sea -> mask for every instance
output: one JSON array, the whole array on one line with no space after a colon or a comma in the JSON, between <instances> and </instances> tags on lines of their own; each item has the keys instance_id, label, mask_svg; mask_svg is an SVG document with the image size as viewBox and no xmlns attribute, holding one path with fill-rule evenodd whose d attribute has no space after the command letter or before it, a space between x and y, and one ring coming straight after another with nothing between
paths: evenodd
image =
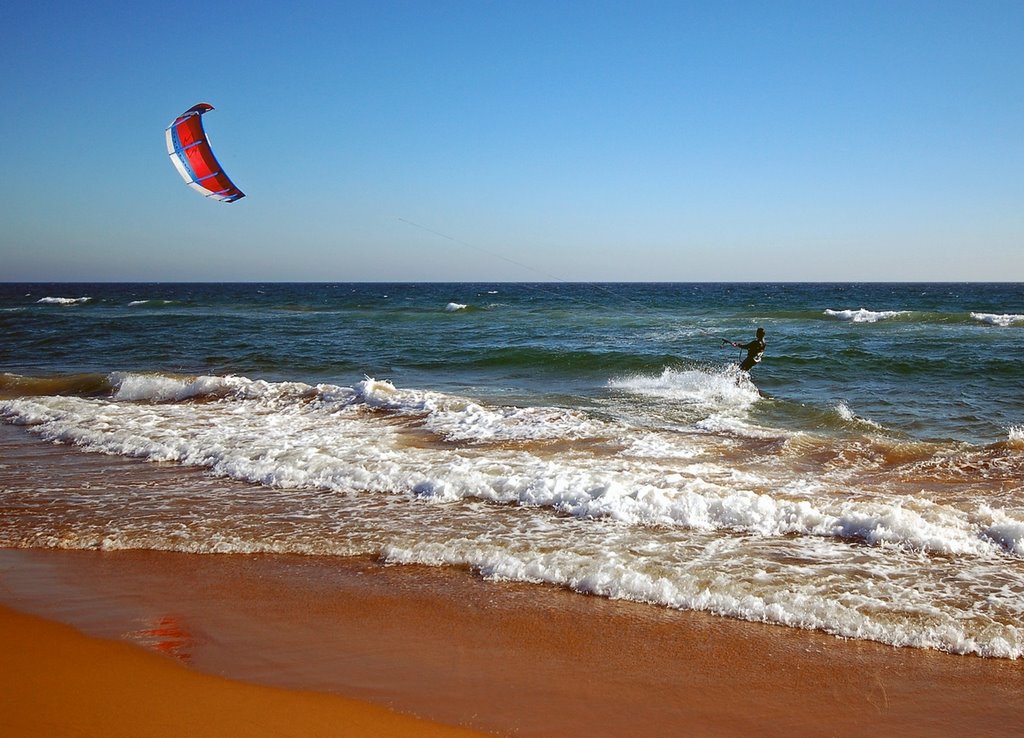
<instances>
[{"instance_id":1,"label":"sea","mask_svg":"<svg viewBox=\"0 0 1024 738\"><path fill-rule=\"evenodd\" d=\"M18 549L159 550L201 555L284 554L469 570L485 580L512 581L631 601L904 646L1010 660L1024 656L1024 284L540 283L0 284L0 547ZM758 327L766 329L767 350L749 375L737 367Z\"/></svg>"}]
</instances>

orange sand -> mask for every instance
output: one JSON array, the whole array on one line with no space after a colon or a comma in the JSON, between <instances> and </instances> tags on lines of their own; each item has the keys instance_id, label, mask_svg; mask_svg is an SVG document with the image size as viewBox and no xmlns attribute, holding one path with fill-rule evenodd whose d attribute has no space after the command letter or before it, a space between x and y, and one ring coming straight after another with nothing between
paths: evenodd
<instances>
[{"instance_id":1,"label":"orange sand","mask_svg":"<svg viewBox=\"0 0 1024 738\"><path fill-rule=\"evenodd\" d=\"M830 637L824 634L579 595L553 587L487 582L464 570L388 566L339 558L0 549L0 600L21 610L69 621L96 635L128 638L167 655L150 655L131 645L91 641L63 628L8 614L0 623L3 661L0 718L14 709L16 734L66 734L69 727L112 735L178 733L330 735L440 735L443 729L325 694L257 687L191 672L173 662L177 658L199 671L282 687L340 694L446 724L467 726L501 735L579 737L714 735L912 735L1003 736L1018 730L1024 694L1024 662L967 657ZM51 646L51 630L61 637Z\"/></svg>"},{"instance_id":2,"label":"orange sand","mask_svg":"<svg viewBox=\"0 0 1024 738\"><path fill-rule=\"evenodd\" d=\"M477 733L394 713L385 708L333 695L252 685L191 671L172 660L152 654L130 644L90 638L67 626L0 607L0 653L4 654L0 676L0 731L6 736L68 735L91 736L287 736L469 736Z\"/></svg>"}]
</instances>

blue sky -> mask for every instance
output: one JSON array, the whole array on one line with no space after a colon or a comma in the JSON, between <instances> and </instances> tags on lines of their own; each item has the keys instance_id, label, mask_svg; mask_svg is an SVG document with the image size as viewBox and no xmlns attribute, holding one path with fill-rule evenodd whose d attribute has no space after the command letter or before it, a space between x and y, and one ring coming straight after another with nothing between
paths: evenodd
<instances>
[{"instance_id":1,"label":"blue sky","mask_svg":"<svg viewBox=\"0 0 1024 738\"><path fill-rule=\"evenodd\" d=\"M470 2L374 2L355 3L7 3L1 11L0 280L372 280L1024 280L1024 2L1002 2ZM163 128L199 100L217 107L203 119L218 158L247 197L233 205L206 200L185 187L166 157Z\"/></svg>"}]
</instances>

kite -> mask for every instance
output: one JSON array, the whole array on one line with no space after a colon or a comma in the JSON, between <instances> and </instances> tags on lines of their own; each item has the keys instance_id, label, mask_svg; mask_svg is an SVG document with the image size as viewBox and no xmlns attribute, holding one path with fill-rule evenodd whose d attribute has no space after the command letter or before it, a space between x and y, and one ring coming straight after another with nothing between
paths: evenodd
<instances>
[{"instance_id":1,"label":"kite","mask_svg":"<svg viewBox=\"0 0 1024 738\"><path fill-rule=\"evenodd\" d=\"M205 196L225 202L233 202L245 196L228 177L214 155L207 135L204 130L201 115L214 109L209 103L198 103L177 117L166 130L166 143L170 159L188 186Z\"/></svg>"}]
</instances>

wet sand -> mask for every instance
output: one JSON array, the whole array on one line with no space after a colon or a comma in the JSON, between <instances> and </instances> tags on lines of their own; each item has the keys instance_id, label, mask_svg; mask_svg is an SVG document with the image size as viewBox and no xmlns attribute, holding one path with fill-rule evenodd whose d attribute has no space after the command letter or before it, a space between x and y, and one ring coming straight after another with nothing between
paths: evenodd
<instances>
[{"instance_id":1,"label":"wet sand","mask_svg":"<svg viewBox=\"0 0 1024 738\"><path fill-rule=\"evenodd\" d=\"M52 626L6 614L0 621L4 650L16 644L23 654L5 671L5 682L22 686L8 701L28 706L18 734L48 732L45 720L61 709L82 709L71 685L103 673L118 704L179 692L142 687L125 661L144 658L195 680L194 696L174 697L159 719L175 720L173 706L205 705L227 723L196 721L216 732L249 731L249 697L220 689L227 681L207 674L248 682L239 691L273 684L281 700L313 700L328 692L438 722L505 735L564 736L782 735L786 734L853 735L882 731L908 735L1005 735L1019 726L1019 707L1024 696L1024 663L967 657L833 638L823 634L579 595L552 587L484 581L468 571L381 565L375 561L309 557L0 549L0 602L21 611L72 624L89 635L124 641L164 655L160 660L126 645L101 669L68 646L45 647ZM148 716L135 710L115 712L114 722L127 734ZM280 734L317 734L286 721Z\"/></svg>"},{"instance_id":2,"label":"wet sand","mask_svg":"<svg viewBox=\"0 0 1024 738\"><path fill-rule=\"evenodd\" d=\"M4 667L0 672L0 725L5 736L64 735L93 736L217 736L243 734L249 736L417 736L454 737L479 734L397 714L381 707L333 695L256 686L188 670L170 660L150 654L130 644L89 638L68 626L0 607L0 650L4 655Z\"/></svg>"}]
</instances>

